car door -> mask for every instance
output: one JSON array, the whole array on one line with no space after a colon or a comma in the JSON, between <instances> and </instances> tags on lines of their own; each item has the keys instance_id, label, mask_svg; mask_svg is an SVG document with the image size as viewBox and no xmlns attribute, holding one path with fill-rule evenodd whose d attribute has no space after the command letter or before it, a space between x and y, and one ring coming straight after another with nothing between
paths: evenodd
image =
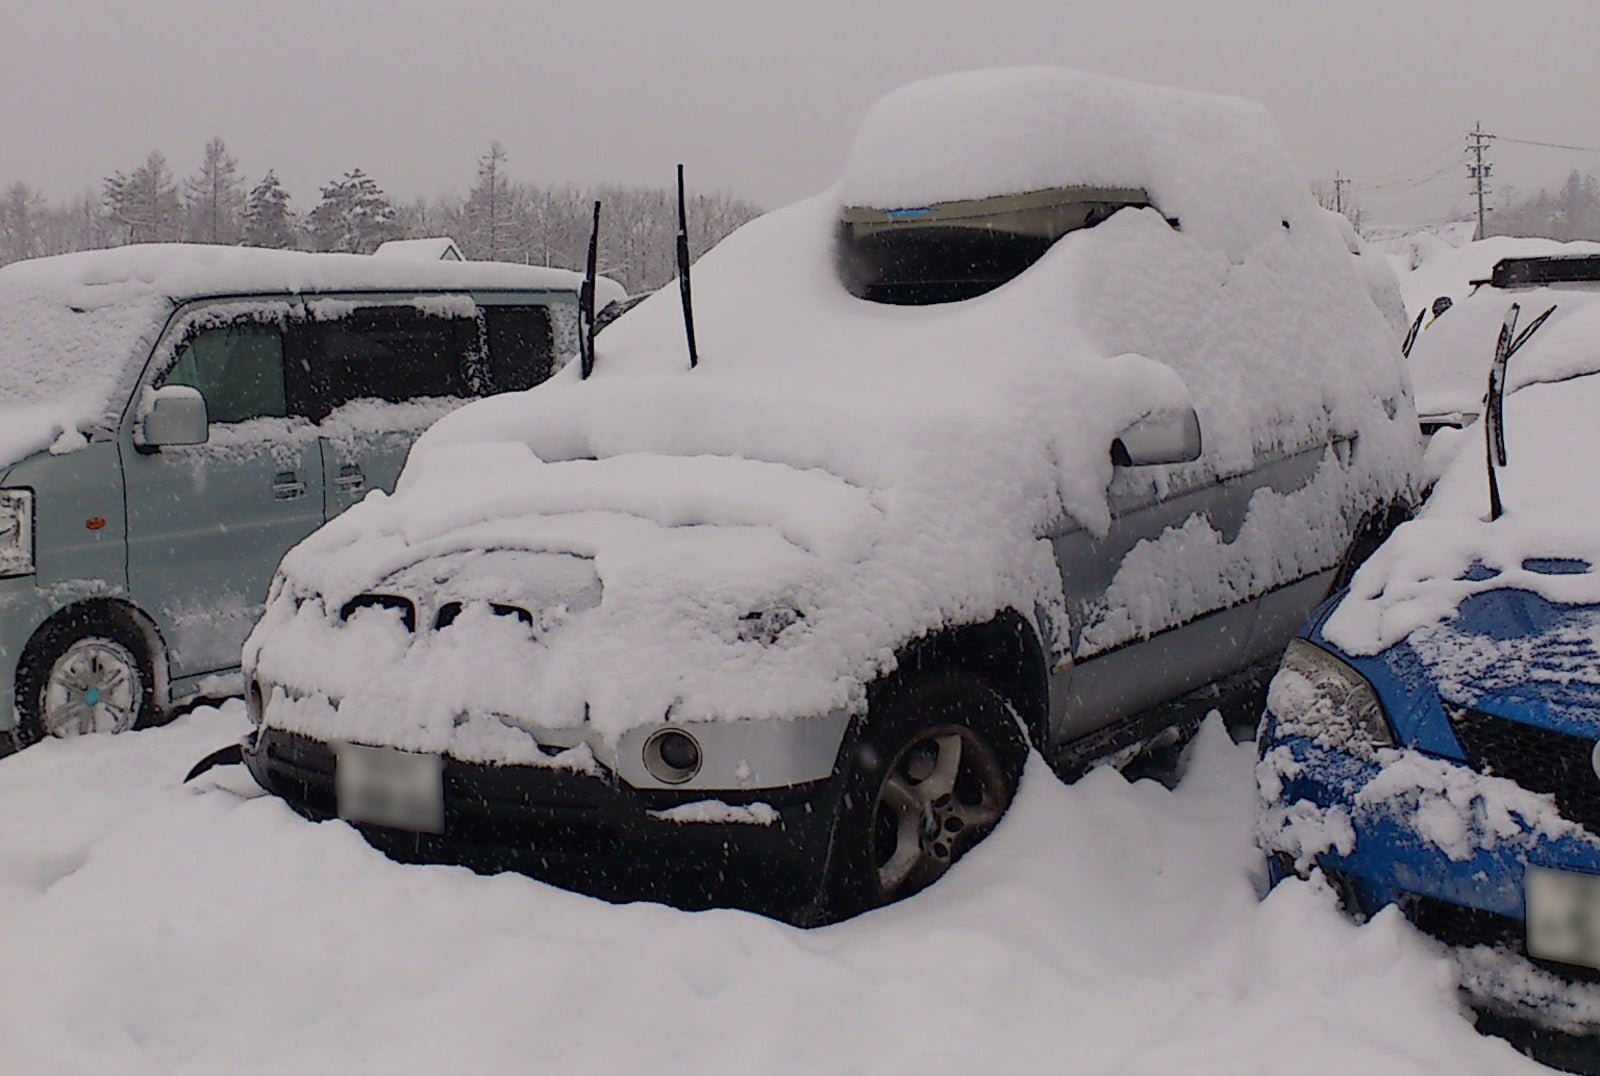
<instances>
[{"instance_id":1,"label":"car door","mask_svg":"<svg viewBox=\"0 0 1600 1076\"><path fill-rule=\"evenodd\" d=\"M167 647L171 674L178 678L236 668L244 638L258 618L272 574L285 552L322 523L322 464L314 427L287 403L284 365L285 327L298 313L289 303L251 304L248 314L237 314L238 307L193 311L181 317L157 349L142 385L186 385L199 391L208 404L208 440L201 445L152 448L137 445L131 423L121 443L126 495L128 576L131 598L155 619Z\"/></svg>"},{"instance_id":2,"label":"car door","mask_svg":"<svg viewBox=\"0 0 1600 1076\"><path fill-rule=\"evenodd\" d=\"M311 317L290 328L288 398L316 421L321 448L325 515L331 519L375 489L392 491L412 442L433 422L483 390L481 334L474 304L460 297L434 297L431 301L331 302L311 305Z\"/></svg>"},{"instance_id":3,"label":"car door","mask_svg":"<svg viewBox=\"0 0 1600 1076\"><path fill-rule=\"evenodd\" d=\"M1311 483L1328 449L1323 443L1261 457L1249 471L1221 479L1205 479L1193 465L1118 469L1111 488L1113 522L1105 538L1076 528L1054 538L1071 623L1070 662L1060 662L1052 679L1052 738L1060 744L1087 735L1243 669L1269 655L1280 632L1257 630L1263 602L1271 603L1274 623L1283 619L1285 603L1304 608L1303 597L1323 579L1323 566L1311 566L1309 575L1286 580L1275 543L1242 537L1255 494L1266 489L1285 496Z\"/></svg>"}]
</instances>

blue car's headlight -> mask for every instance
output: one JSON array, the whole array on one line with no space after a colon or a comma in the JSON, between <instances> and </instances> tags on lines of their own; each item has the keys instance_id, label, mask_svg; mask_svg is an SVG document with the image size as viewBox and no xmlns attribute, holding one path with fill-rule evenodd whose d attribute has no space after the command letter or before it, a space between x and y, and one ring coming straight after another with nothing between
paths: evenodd
<instances>
[{"instance_id":1,"label":"blue car's headlight","mask_svg":"<svg viewBox=\"0 0 1600 1076\"><path fill-rule=\"evenodd\" d=\"M1304 640L1292 639L1269 689L1268 707L1275 718L1278 736L1304 736L1326 746L1366 756L1383 747L1394 747L1394 738L1380 702L1370 683L1350 666L1332 654Z\"/></svg>"}]
</instances>

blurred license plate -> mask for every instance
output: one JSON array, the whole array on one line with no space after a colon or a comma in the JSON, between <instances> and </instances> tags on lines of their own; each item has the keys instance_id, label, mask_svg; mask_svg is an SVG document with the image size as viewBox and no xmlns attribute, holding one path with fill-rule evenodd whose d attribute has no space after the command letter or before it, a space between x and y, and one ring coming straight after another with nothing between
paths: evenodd
<instances>
[{"instance_id":1,"label":"blurred license plate","mask_svg":"<svg viewBox=\"0 0 1600 1076\"><path fill-rule=\"evenodd\" d=\"M344 819L421 832L442 833L444 829L442 781L443 756L405 752L389 748L340 743L336 748L335 785L338 816Z\"/></svg>"},{"instance_id":2,"label":"blurred license plate","mask_svg":"<svg viewBox=\"0 0 1600 1076\"><path fill-rule=\"evenodd\" d=\"M1532 867L1525 874L1526 935L1528 954L1533 957L1592 968L1600 968L1600 876Z\"/></svg>"}]
</instances>

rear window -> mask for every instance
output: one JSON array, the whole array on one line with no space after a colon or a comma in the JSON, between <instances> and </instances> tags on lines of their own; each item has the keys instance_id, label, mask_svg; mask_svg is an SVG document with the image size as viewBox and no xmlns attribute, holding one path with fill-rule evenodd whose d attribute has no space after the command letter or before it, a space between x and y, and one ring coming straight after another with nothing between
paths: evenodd
<instances>
[{"instance_id":1,"label":"rear window","mask_svg":"<svg viewBox=\"0 0 1600 1076\"><path fill-rule=\"evenodd\" d=\"M1037 261L1062 236L1100 223L1122 208L1150 206L1148 195L1139 189L1074 187L901 209L845 208L839 225L836 250L840 280L852 295L869 301L895 305L927 305L955 302L981 295L1015 278Z\"/></svg>"}]
</instances>

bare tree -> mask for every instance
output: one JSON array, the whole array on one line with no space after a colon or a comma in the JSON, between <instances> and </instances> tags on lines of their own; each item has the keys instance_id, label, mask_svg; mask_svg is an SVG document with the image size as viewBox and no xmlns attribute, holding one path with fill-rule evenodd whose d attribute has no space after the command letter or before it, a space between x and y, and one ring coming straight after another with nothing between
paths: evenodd
<instances>
[{"instance_id":1,"label":"bare tree","mask_svg":"<svg viewBox=\"0 0 1600 1076\"><path fill-rule=\"evenodd\" d=\"M42 195L19 180L7 188L0 203L0 264L38 256L43 253L43 235L48 209Z\"/></svg>"},{"instance_id":2,"label":"bare tree","mask_svg":"<svg viewBox=\"0 0 1600 1076\"><path fill-rule=\"evenodd\" d=\"M242 239L245 197L235 158L227 150L221 137L213 137L206 144L199 172L185 181L187 218L186 237L192 240L209 243L236 244Z\"/></svg>"}]
</instances>

